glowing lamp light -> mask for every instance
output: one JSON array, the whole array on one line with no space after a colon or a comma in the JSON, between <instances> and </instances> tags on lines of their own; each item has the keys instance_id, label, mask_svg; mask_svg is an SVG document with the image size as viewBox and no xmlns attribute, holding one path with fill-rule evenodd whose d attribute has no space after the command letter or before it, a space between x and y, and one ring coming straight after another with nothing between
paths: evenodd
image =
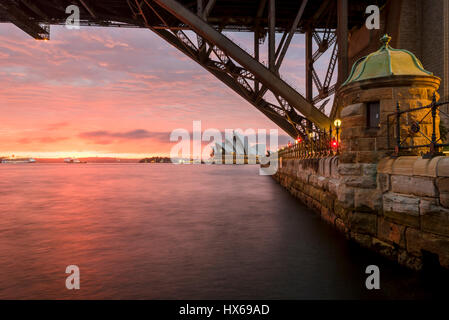
<instances>
[{"instance_id":1,"label":"glowing lamp light","mask_svg":"<svg viewBox=\"0 0 449 320\"><path fill-rule=\"evenodd\" d=\"M299 136L296 140L296 144L298 144L302 142L302 140Z\"/></svg>"},{"instance_id":2,"label":"glowing lamp light","mask_svg":"<svg viewBox=\"0 0 449 320\"><path fill-rule=\"evenodd\" d=\"M334 126L337 128L340 128L341 126L342 121L340 119L336 119L334 122Z\"/></svg>"}]
</instances>

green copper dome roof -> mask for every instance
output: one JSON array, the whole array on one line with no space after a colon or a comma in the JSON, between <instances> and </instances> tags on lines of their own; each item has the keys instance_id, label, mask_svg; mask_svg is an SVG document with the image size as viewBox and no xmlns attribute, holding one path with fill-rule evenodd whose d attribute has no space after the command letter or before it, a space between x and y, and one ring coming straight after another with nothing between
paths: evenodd
<instances>
[{"instance_id":1,"label":"green copper dome roof","mask_svg":"<svg viewBox=\"0 0 449 320\"><path fill-rule=\"evenodd\" d=\"M391 76L394 75L405 75L426 76L433 75L433 73L426 71L423 67L421 63L414 54L406 50L394 49L388 44L392 38L385 34L381 39L382 45L380 49L358 60L353 66L349 77L343 84L343 86L354 82L371 79Z\"/></svg>"}]
</instances>

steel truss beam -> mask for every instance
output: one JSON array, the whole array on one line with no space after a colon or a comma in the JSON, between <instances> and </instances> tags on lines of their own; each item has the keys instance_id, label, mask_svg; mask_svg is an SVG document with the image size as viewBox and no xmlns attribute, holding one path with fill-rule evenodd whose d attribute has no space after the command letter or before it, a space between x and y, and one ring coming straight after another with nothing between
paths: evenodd
<instances>
[{"instance_id":1,"label":"steel truss beam","mask_svg":"<svg viewBox=\"0 0 449 320\"><path fill-rule=\"evenodd\" d=\"M307 73L306 78L308 97L314 105L322 104L318 109L322 112L329 101L329 96L335 93L337 85L336 83L331 84L338 59L337 31L330 27L331 18L333 13L336 9L336 3L332 1L323 2L315 17L319 21L326 20L325 29L315 30L311 24L309 31L309 43L306 47L306 55ZM315 70L314 65L323 54L329 50L332 50L330 57L326 74L324 80L322 81ZM311 53L312 43L312 39L315 41L317 49L313 54ZM318 93L315 97L311 98L314 85Z\"/></svg>"},{"instance_id":2,"label":"steel truss beam","mask_svg":"<svg viewBox=\"0 0 449 320\"><path fill-rule=\"evenodd\" d=\"M0 13L6 14L10 19L12 23L35 39L40 40L48 40L50 36L50 26L48 25L40 24L35 21L30 19L28 15L22 11L22 10L16 3L9 1L2 1L0 4ZM41 16L43 13L31 3L26 3L31 10L40 12Z\"/></svg>"},{"instance_id":3,"label":"steel truss beam","mask_svg":"<svg viewBox=\"0 0 449 320\"><path fill-rule=\"evenodd\" d=\"M255 80L254 75L243 68L237 65L218 47L205 42L206 49L206 56L202 56L200 49L201 45L195 45L185 33L181 30L171 30L157 29L150 26L147 27L202 66L207 70L263 113L271 120L293 137L305 137L306 133L303 126L306 120L293 109L287 105L281 107L274 105L257 95L247 80ZM144 19L145 11L143 5L136 1L136 6ZM145 0L147 5L154 10L154 8L149 2ZM213 60L212 53L218 60ZM298 124L289 119L294 118Z\"/></svg>"},{"instance_id":4,"label":"steel truss beam","mask_svg":"<svg viewBox=\"0 0 449 320\"><path fill-rule=\"evenodd\" d=\"M196 10L196 14L174 0L149 0L139 1L135 0L134 7L139 9L139 13L145 21L146 26L205 68L264 114L293 137L305 137L310 130L319 129L328 129L330 125L330 120L326 115L280 78L276 70L271 71L266 67L206 22L203 15L204 9ZM167 18L167 13L171 14L171 18L178 19L197 35L198 44L194 44L182 30L156 29L147 23L146 15L161 12L160 8L166 9L163 16ZM288 38L293 36L286 33L273 57L277 59L275 69L281 64L283 52L288 48ZM267 101L264 96L269 90L278 102L278 106ZM162 15L158 15L164 25L169 25L167 21L163 21ZM261 38L256 30L255 43ZM300 10L304 11L305 1ZM260 82L263 88L258 88ZM302 13L298 12L299 19ZM262 2L261 7L266 5ZM309 125L313 122L314 126Z\"/></svg>"}]
</instances>

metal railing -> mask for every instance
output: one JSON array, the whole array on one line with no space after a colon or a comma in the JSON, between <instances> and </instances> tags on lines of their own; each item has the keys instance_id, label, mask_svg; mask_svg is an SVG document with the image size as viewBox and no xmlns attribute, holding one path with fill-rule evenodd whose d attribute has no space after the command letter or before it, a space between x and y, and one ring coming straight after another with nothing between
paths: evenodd
<instances>
[{"instance_id":1,"label":"metal railing","mask_svg":"<svg viewBox=\"0 0 449 320\"><path fill-rule=\"evenodd\" d=\"M331 156L339 154L339 128L327 131L326 130L320 131L314 131L304 138L298 138L295 142L284 147L278 150L278 156L284 159L313 159Z\"/></svg>"},{"instance_id":2,"label":"metal railing","mask_svg":"<svg viewBox=\"0 0 449 320\"><path fill-rule=\"evenodd\" d=\"M420 154L425 158L430 158L444 154L441 151L443 147L448 147L449 143L444 143L440 133L438 138L437 135L437 114L443 114L449 117L447 113L442 111L440 107L444 105L449 105L449 102L436 102L436 97L434 93L431 104L421 107L405 110L400 110L400 104L397 102L396 112L392 113L387 116L387 137L388 149L393 151L393 156L399 156L413 153Z\"/></svg>"}]
</instances>

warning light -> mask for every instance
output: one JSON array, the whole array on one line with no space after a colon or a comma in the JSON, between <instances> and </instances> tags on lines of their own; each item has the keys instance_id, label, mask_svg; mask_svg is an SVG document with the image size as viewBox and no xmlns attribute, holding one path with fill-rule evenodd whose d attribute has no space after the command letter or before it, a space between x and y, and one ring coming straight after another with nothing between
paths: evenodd
<instances>
[{"instance_id":1,"label":"warning light","mask_svg":"<svg viewBox=\"0 0 449 320\"><path fill-rule=\"evenodd\" d=\"M333 149L337 149L338 147L338 141L334 139L331 141L331 146Z\"/></svg>"},{"instance_id":2,"label":"warning light","mask_svg":"<svg viewBox=\"0 0 449 320\"><path fill-rule=\"evenodd\" d=\"M298 144L302 142L302 140L299 136L296 140L296 144Z\"/></svg>"}]
</instances>

